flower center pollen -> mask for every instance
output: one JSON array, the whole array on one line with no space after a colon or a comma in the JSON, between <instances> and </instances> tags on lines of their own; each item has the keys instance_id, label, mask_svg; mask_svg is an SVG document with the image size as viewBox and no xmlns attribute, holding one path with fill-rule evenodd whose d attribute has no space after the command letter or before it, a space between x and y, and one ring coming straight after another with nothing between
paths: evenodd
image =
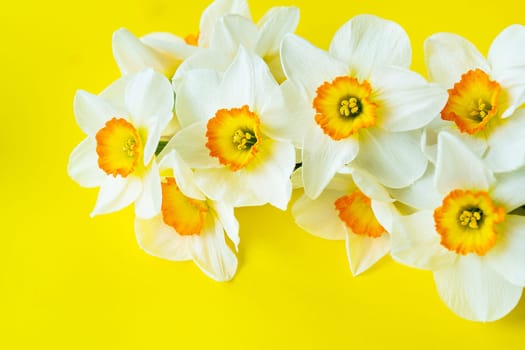
<instances>
[{"instance_id":1,"label":"flower center pollen","mask_svg":"<svg viewBox=\"0 0 525 350\"><path fill-rule=\"evenodd\" d=\"M143 148L141 139L137 131L133 125L124 119L120 118L113 118L106 123L104 127L97 132L96 137L97 145L96 150L98 157L98 166L109 175L126 177L136 170L143 153Z\"/></svg>"},{"instance_id":2,"label":"flower center pollen","mask_svg":"<svg viewBox=\"0 0 525 350\"><path fill-rule=\"evenodd\" d=\"M463 74L460 81L455 84L453 88L448 90L449 98L441 114L443 120L453 121L461 132L473 135L484 129L487 125L498 113L498 109L499 97L501 93L501 87L497 82L490 80L489 76L483 71L479 69L475 69Z\"/></svg>"},{"instance_id":3,"label":"flower center pollen","mask_svg":"<svg viewBox=\"0 0 525 350\"><path fill-rule=\"evenodd\" d=\"M471 253L475 253L481 256L486 254L496 243L497 235L496 225L504 221L505 213L503 207L496 207L486 191L474 191L454 190L445 197L441 206L434 211L434 218L436 230L441 237L441 244L448 249L459 254L465 255Z\"/></svg>"},{"instance_id":4,"label":"flower center pollen","mask_svg":"<svg viewBox=\"0 0 525 350\"><path fill-rule=\"evenodd\" d=\"M359 114L361 109L359 101L354 97L351 97L347 99L343 99L340 103L340 107L339 111L341 116L344 117L351 117L349 116L355 117Z\"/></svg>"},{"instance_id":5,"label":"flower center pollen","mask_svg":"<svg viewBox=\"0 0 525 350\"><path fill-rule=\"evenodd\" d=\"M241 108L223 109L217 111L214 117L208 120L206 136L208 140L206 146L210 151L210 156L217 158L221 164L229 167L231 171L236 171L248 166L258 153L258 148L261 143L260 126L260 118L245 105Z\"/></svg>"},{"instance_id":6,"label":"flower center pollen","mask_svg":"<svg viewBox=\"0 0 525 350\"><path fill-rule=\"evenodd\" d=\"M315 120L323 132L335 140L340 140L348 137L358 132L359 129L374 126L376 122L376 111L377 105L370 100L372 92L370 84L366 81L360 82L355 78L347 76L336 77L332 82L326 82L317 88L317 94L313 101L313 106L316 111Z\"/></svg>"}]
</instances>

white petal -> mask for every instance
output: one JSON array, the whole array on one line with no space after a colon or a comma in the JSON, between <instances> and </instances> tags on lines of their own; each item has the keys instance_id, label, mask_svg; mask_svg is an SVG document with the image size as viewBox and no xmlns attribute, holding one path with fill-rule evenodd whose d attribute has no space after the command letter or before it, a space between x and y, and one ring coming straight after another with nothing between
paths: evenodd
<instances>
[{"instance_id":1,"label":"white petal","mask_svg":"<svg viewBox=\"0 0 525 350\"><path fill-rule=\"evenodd\" d=\"M132 79L127 87L125 97L125 102L134 124L137 128L144 128L148 131L147 138L144 150L144 165L148 164L154 154L159 142L161 133L167 126L173 115L174 95L170 82L163 76L150 69L147 69L135 75Z\"/></svg>"},{"instance_id":2,"label":"white petal","mask_svg":"<svg viewBox=\"0 0 525 350\"><path fill-rule=\"evenodd\" d=\"M460 141L449 133L441 132L438 138L438 147L435 180L436 187L441 194L446 194L455 189L470 189L487 190L494 180L493 174L485 165L479 157L477 156Z\"/></svg>"},{"instance_id":3,"label":"white petal","mask_svg":"<svg viewBox=\"0 0 525 350\"><path fill-rule=\"evenodd\" d=\"M277 141L267 140L259 147L258 155L244 169L233 171L226 167L214 169L197 169L195 173L198 185L209 198L218 201L223 201L235 207L240 206L254 206L269 203L278 208L285 210L291 195L291 184L290 177L295 165L294 159L295 151L291 144Z\"/></svg>"},{"instance_id":4,"label":"white petal","mask_svg":"<svg viewBox=\"0 0 525 350\"><path fill-rule=\"evenodd\" d=\"M236 52L239 46L243 46L254 51L258 35L258 29L252 21L238 15L226 15L218 20L213 32L210 42L210 48L228 53Z\"/></svg>"},{"instance_id":5,"label":"white petal","mask_svg":"<svg viewBox=\"0 0 525 350\"><path fill-rule=\"evenodd\" d=\"M389 252L390 248L390 238L388 234L385 234L377 238L373 238L348 232L346 239L346 245L347 255L352 273L355 277L368 269Z\"/></svg>"},{"instance_id":6,"label":"white petal","mask_svg":"<svg viewBox=\"0 0 525 350\"><path fill-rule=\"evenodd\" d=\"M358 188L368 197L375 200L386 202L391 202L392 200L388 192L377 180L374 176L367 172L363 170L356 167L350 166L353 180Z\"/></svg>"},{"instance_id":7,"label":"white petal","mask_svg":"<svg viewBox=\"0 0 525 350\"><path fill-rule=\"evenodd\" d=\"M514 215L507 215L504 222L498 226L498 240L495 246L486 254L485 258L488 264L497 272L503 276L511 283L520 286L525 286L525 217Z\"/></svg>"},{"instance_id":8,"label":"white petal","mask_svg":"<svg viewBox=\"0 0 525 350\"><path fill-rule=\"evenodd\" d=\"M224 79L220 85L218 93L222 108L237 108L246 105L252 108L255 104L257 92L256 87L258 76L256 76L256 71L255 66L258 65L255 61L254 55L249 52L242 46L240 46L237 55L229 68L224 74Z\"/></svg>"},{"instance_id":9,"label":"white petal","mask_svg":"<svg viewBox=\"0 0 525 350\"><path fill-rule=\"evenodd\" d=\"M513 170L525 164L525 132L525 109L521 109L515 113L515 115L508 119L492 131L487 140L489 147L485 159L489 167L495 172L504 172Z\"/></svg>"},{"instance_id":10,"label":"white petal","mask_svg":"<svg viewBox=\"0 0 525 350\"><path fill-rule=\"evenodd\" d=\"M500 84L504 90L504 94L500 98L499 103L506 108L501 115L502 118L507 118L513 115L516 110L525 104L525 62L524 65L520 67L510 69L506 69L503 73L494 76L494 80Z\"/></svg>"},{"instance_id":11,"label":"white petal","mask_svg":"<svg viewBox=\"0 0 525 350\"><path fill-rule=\"evenodd\" d=\"M112 118L120 116L121 114L116 108L103 98L85 91L80 90L75 94L74 103L74 111L77 123L82 130L88 135L94 137L97 132L104 127L105 123Z\"/></svg>"},{"instance_id":12,"label":"white petal","mask_svg":"<svg viewBox=\"0 0 525 350\"><path fill-rule=\"evenodd\" d=\"M525 66L525 26L517 24L514 24L504 29L493 41L489 50L488 59L495 75L498 75L508 69L519 67L523 69Z\"/></svg>"},{"instance_id":13,"label":"white petal","mask_svg":"<svg viewBox=\"0 0 525 350\"><path fill-rule=\"evenodd\" d=\"M517 305L522 293L522 287L514 285L505 280L500 274L495 272L477 256L472 254L460 258L454 266L434 272L434 277L439 294L447 306L458 315L466 319L476 321L494 321L504 316L508 313Z\"/></svg>"},{"instance_id":14,"label":"white petal","mask_svg":"<svg viewBox=\"0 0 525 350\"><path fill-rule=\"evenodd\" d=\"M175 261L184 261L192 259L191 248L194 236L181 236L172 228L163 223L162 214L150 219L141 219L136 216L135 223L135 230L137 241L140 247L149 254L160 258Z\"/></svg>"},{"instance_id":15,"label":"white petal","mask_svg":"<svg viewBox=\"0 0 525 350\"><path fill-rule=\"evenodd\" d=\"M90 215L92 216L114 212L126 207L135 201L139 196L142 191L142 183L140 178L134 176L130 176L126 178L109 176L107 176L101 185L95 207Z\"/></svg>"},{"instance_id":16,"label":"white petal","mask_svg":"<svg viewBox=\"0 0 525 350\"><path fill-rule=\"evenodd\" d=\"M185 80L187 73L195 69L209 69L218 72L225 72L235 57L236 51L230 52L224 52L223 50L215 49L204 49L199 51L184 61L178 68L172 80L175 92L179 94L180 86Z\"/></svg>"},{"instance_id":17,"label":"white petal","mask_svg":"<svg viewBox=\"0 0 525 350\"><path fill-rule=\"evenodd\" d=\"M195 183L193 173L191 169L180 156L176 149L172 149L167 153L162 152L159 156L162 160L159 163L159 167L161 171L165 169L171 169L178 187L185 196L196 199L205 200L206 198Z\"/></svg>"},{"instance_id":18,"label":"white petal","mask_svg":"<svg viewBox=\"0 0 525 350\"><path fill-rule=\"evenodd\" d=\"M513 210L525 205L525 167L521 168L511 172L500 174L496 177L496 184L491 192L491 198L499 205L503 206L506 212L510 212Z\"/></svg>"},{"instance_id":19,"label":"white petal","mask_svg":"<svg viewBox=\"0 0 525 350\"><path fill-rule=\"evenodd\" d=\"M384 202L377 200L371 200L371 206L372 210L376 219L383 228L388 232L392 232L394 217L400 215L394 204L388 202Z\"/></svg>"},{"instance_id":20,"label":"white petal","mask_svg":"<svg viewBox=\"0 0 525 350\"><path fill-rule=\"evenodd\" d=\"M461 75L473 69L480 68L489 74L490 72L486 59L469 41L458 35L449 33L439 33L433 35L426 40L424 46L426 64L428 71L429 80L438 82L447 88L452 88L455 83L460 81Z\"/></svg>"},{"instance_id":21,"label":"white petal","mask_svg":"<svg viewBox=\"0 0 525 350\"><path fill-rule=\"evenodd\" d=\"M123 118L128 118L129 113L123 111L127 110L125 102L125 92L127 87L129 83L132 79L134 75L125 75L118 79L113 82L100 93L98 96L109 102L112 107L119 110Z\"/></svg>"},{"instance_id":22,"label":"white petal","mask_svg":"<svg viewBox=\"0 0 525 350\"><path fill-rule=\"evenodd\" d=\"M182 61L184 59L188 58L200 49L192 45L188 45L183 39L176 36L170 33L160 32L156 32L154 33L150 33L140 38L140 42L141 41L148 46L164 53L173 57L174 63L178 60Z\"/></svg>"},{"instance_id":23,"label":"white petal","mask_svg":"<svg viewBox=\"0 0 525 350\"><path fill-rule=\"evenodd\" d=\"M148 67L156 70L163 74L170 76L174 73L176 66L181 62L177 59L164 55L143 43L126 29L122 28L113 33L112 47L115 60L120 70L123 75L132 74L140 71Z\"/></svg>"},{"instance_id":24,"label":"white petal","mask_svg":"<svg viewBox=\"0 0 525 350\"><path fill-rule=\"evenodd\" d=\"M351 137L339 141L335 141L328 137L316 124L307 130L304 147L302 155L303 163L303 179L306 193L312 198L316 198L323 190L330 181L336 172L344 165L352 161L358 153L359 147L359 142L357 137Z\"/></svg>"},{"instance_id":25,"label":"white petal","mask_svg":"<svg viewBox=\"0 0 525 350\"><path fill-rule=\"evenodd\" d=\"M233 278L237 269L237 258L226 243L222 226L218 220L213 221L206 224L206 228L193 243L192 250L193 259L197 266L207 275L211 278L217 281L227 281ZM211 217L208 221L212 221Z\"/></svg>"},{"instance_id":26,"label":"white petal","mask_svg":"<svg viewBox=\"0 0 525 350\"><path fill-rule=\"evenodd\" d=\"M436 84L429 84L418 74L407 69L395 67L389 67L387 68L377 69L372 75L370 79L373 87L378 93L376 99L380 107L377 112L381 119L381 127L391 131L404 131L417 129L423 127L439 115L445 104L448 98L447 90Z\"/></svg>"},{"instance_id":27,"label":"white petal","mask_svg":"<svg viewBox=\"0 0 525 350\"><path fill-rule=\"evenodd\" d=\"M407 187L399 189L394 189L390 190L392 197L403 203L418 209L422 209L433 210L442 204L443 196L436 189L434 185L434 167L430 165L424 175L414 183Z\"/></svg>"},{"instance_id":28,"label":"white petal","mask_svg":"<svg viewBox=\"0 0 525 350\"><path fill-rule=\"evenodd\" d=\"M228 237L234 244L236 250L238 250L238 246L240 242L239 229L239 223L236 218L234 214L234 209L233 207L221 202L213 202L213 207L217 215L218 219L222 225Z\"/></svg>"},{"instance_id":29,"label":"white petal","mask_svg":"<svg viewBox=\"0 0 525 350\"><path fill-rule=\"evenodd\" d=\"M207 141L206 134L206 122L197 122L179 131L168 143L163 151L167 154L172 150L175 149L186 163L193 168L205 168L222 167L217 158L209 156L210 151L206 146Z\"/></svg>"},{"instance_id":30,"label":"white petal","mask_svg":"<svg viewBox=\"0 0 525 350\"><path fill-rule=\"evenodd\" d=\"M104 181L106 174L98 167L98 156L96 152L96 140L90 137L87 137L73 150L70 156L68 164L68 175L81 186L89 188L97 187Z\"/></svg>"},{"instance_id":31,"label":"white petal","mask_svg":"<svg viewBox=\"0 0 525 350\"><path fill-rule=\"evenodd\" d=\"M138 217L146 219L151 218L160 212L162 200L161 181L157 164L155 160L153 160L150 167L144 175L142 180L143 184L142 192L137 199L135 205L135 212Z\"/></svg>"},{"instance_id":32,"label":"white petal","mask_svg":"<svg viewBox=\"0 0 525 350\"><path fill-rule=\"evenodd\" d=\"M183 128L197 121L206 121L210 119L214 116L218 109L217 93L220 85L221 78L220 74L212 70L204 69L196 69L188 72L180 84L176 98L176 111L178 119Z\"/></svg>"},{"instance_id":33,"label":"white petal","mask_svg":"<svg viewBox=\"0 0 525 350\"><path fill-rule=\"evenodd\" d=\"M262 112L264 114L265 126L264 124L265 133L273 138L280 139L289 139L297 148L302 148L304 138L309 125L314 123L314 111L303 90L290 80L286 80L280 87L280 92L276 103L271 98ZM309 118L310 122L304 119Z\"/></svg>"},{"instance_id":34,"label":"white petal","mask_svg":"<svg viewBox=\"0 0 525 350\"><path fill-rule=\"evenodd\" d=\"M408 68L411 63L411 57L412 53L409 38L403 28L394 22L371 15L360 15L353 18L342 26L336 33L331 43L329 51L332 55L355 69L358 76L362 79L366 79L375 68L386 66L398 66Z\"/></svg>"},{"instance_id":35,"label":"white petal","mask_svg":"<svg viewBox=\"0 0 525 350\"><path fill-rule=\"evenodd\" d=\"M296 30L299 20L299 9L296 7L273 7L258 21L259 35L255 50L259 56L264 57L268 55L279 53L280 45L283 38L287 33L292 33Z\"/></svg>"},{"instance_id":36,"label":"white petal","mask_svg":"<svg viewBox=\"0 0 525 350\"><path fill-rule=\"evenodd\" d=\"M251 18L249 7L246 0L216 0L204 10L201 16L200 23L199 46L204 47L208 46L211 34L219 19L225 15L230 14L237 14L246 18L249 19Z\"/></svg>"},{"instance_id":37,"label":"white petal","mask_svg":"<svg viewBox=\"0 0 525 350\"><path fill-rule=\"evenodd\" d=\"M312 101L316 95L317 88L325 82L331 82L335 77L347 75L349 70L345 64L330 56L327 52L317 48L305 40L293 34L289 34L284 37L281 48L281 58L285 74L287 78L304 88L308 96L309 101Z\"/></svg>"},{"instance_id":38,"label":"white petal","mask_svg":"<svg viewBox=\"0 0 525 350\"><path fill-rule=\"evenodd\" d=\"M448 250L440 244L440 235L435 231L434 227L433 212L425 210L411 215L395 217L391 234L392 254L393 258L407 265L423 269L434 270L449 266L455 262L456 254Z\"/></svg>"},{"instance_id":39,"label":"white petal","mask_svg":"<svg viewBox=\"0 0 525 350\"><path fill-rule=\"evenodd\" d=\"M335 206L335 200L347 194L343 192L331 190L325 190L317 199L313 200L304 194L292 205L292 214L297 225L311 234L329 240L344 240L346 235L345 225L339 218L337 210Z\"/></svg>"},{"instance_id":40,"label":"white petal","mask_svg":"<svg viewBox=\"0 0 525 350\"><path fill-rule=\"evenodd\" d=\"M427 159L419 148L420 136L420 132L392 133L382 129L376 128L360 130L360 134L359 145L360 149L355 161L357 165L376 177L377 181L385 186L395 188L401 188L407 186L412 183L423 175L427 166Z\"/></svg>"}]
</instances>

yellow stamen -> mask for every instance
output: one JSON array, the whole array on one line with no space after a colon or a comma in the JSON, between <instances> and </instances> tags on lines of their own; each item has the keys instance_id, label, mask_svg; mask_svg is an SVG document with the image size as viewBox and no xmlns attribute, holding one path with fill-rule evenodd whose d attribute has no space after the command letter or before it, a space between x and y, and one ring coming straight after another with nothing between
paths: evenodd
<instances>
[{"instance_id":1,"label":"yellow stamen","mask_svg":"<svg viewBox=\"0 0 525 350\"><path fill-rule=\"evenodd\" d=\"M261 142L261 137L259 129L260 122L259 118L255 113L251 112L248 106L244 106L240 108L224 109L218 110L213 118L208 121L206 135L208 139L206 146L210 151L210 156L218 158L219 162L224 165L229 167L232 171L236 171L245 167L253 160L258 152L258 148Z\"/></svg>"},{"instance_id":2,"label":"yellow stamen","mask_svg":"<svg viewBox=\"0 0 525 350\"><path fill-rule=\"evenodd\" d=\"M483 71L479 69L475 69L463 74L460 81L454 85L453 89L448 89L449 97L446 105L441 113L441 119L455 122L461 132L467 133L472 135L484 129L490 121L494 119L498 112L499 97L501 92L501 87L497 82L490 80L489 76Z\"/></svg>"},{"instance_id":3,"label":"yellow stamen","mask_svg":"<svg viewBox=\"0 0 525 350\"><path fill-rule=\"evenodd\" d=\"M142 141L137 131L133 125L124 119L113 118L106 123L104 127L97 132L96 137L97 145L96 150L98 157L98 166L109 175L125 177L135 171L143 152Z\"/></svg>"},{"instance_id":4,"label":"yellow stamen","mask_svg":"<svg viewBox=\"0 0 525 350\"><path fill-rule=\"evenodd\" d=\"M181 235L200 235L208 212L208 206L205 201L198 200L187 197L180 191L173 177L167 177L161 182L162 190L162 203L161 210L164 223L172 228Z\"/></svg>"},{"instance_id":5,"label":"yellow stamen","mask_svg":"<svg viewBox=\"0 0 525 350\"><path fill-rule=\"evenodd\" d=\"M331 83L326 82L317 89L317 94L313 102L313 105L316 111L315 120L325 133L335 140L340 140L350 136L362 128L374 126L376 122L376 112L377 105L370 100L372 92L370 84L366 81L360 83L354 77L343 76L335 78Z\"/></svg>"},{"instance_id":6,"label":"yellow stamen","mask_svg":"<svg viewBox=\"0 0 525 350\"><path fill-rule=\"evenodd\" d=\"M504 221L505 213L503 207L496 207L486 191L474 191L454 190L444 198L442 206L438 208L434 211L434 218L436 230L441 236L441 244L448 249L459 254L465 255L469 253L475 253L482 256L495 245L497 237L496 225Z\"/></svg>"},{"instance_id":7,"label":"yellow stamen","mask_svg":"<svg viewBox=\"0 0 525 350\"><path fill-rule=\"evenodd\" d=\"M371 207L371 200L360 191L357 190L349 195L342 196L335 201L335 206L339 213L339 217L352 232L356 234L375 238L381 237L386 231L377 220Z\"/></svg>"}]
</instances>

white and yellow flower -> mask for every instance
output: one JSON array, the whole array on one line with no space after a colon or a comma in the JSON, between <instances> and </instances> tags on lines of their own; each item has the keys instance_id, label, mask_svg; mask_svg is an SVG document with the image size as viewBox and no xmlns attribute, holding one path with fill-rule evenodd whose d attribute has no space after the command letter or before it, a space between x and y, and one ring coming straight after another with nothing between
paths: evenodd
<instances>
[{"instance_id":1,"label":"white and yellow flower","mask_svg":"<svg viewBox=\"0 0 525 350\"><path fill-rule=\"evenodd\" d=\"M285 119L281 119L279 111L284 105L283 97L279 86L272 76L268 68L261 58L241 47L236 58L224 74L212 70L200 69L188 71L180 87L176 103L176 111L183 129L174 136L166 148L175 148L186 162L195 170L195 180L207 197L217 201L224 201L234 206L260 205L270 203L278 208L285 209L291 194L290 176L295 166L295 151L293 145L285 137Z\"/></svg>"},{"instance_id":2,"label":"white and yellow flower","mask_svg":"<svg viewBox=\"0 0 525 350\"><path fill-rule=\"evenodd\" d=\"M199 32L195 34L190 34L182 38L170 33L160 32L147 34L139 39L124 28L115 31L113 35L113 53L118 66L123 75L133 73L149 67L158 71L171 80L177 68L184 60L197 52L199 48L208 47L213 30L218 20L226 14L235 14L250 19L250 11L246 0L216 0L203 11L200 21Z\"/></svg>"},{"instance_id":3,"label":"white and yellow flower","mask_svg":"<svg viewBox=\"0 0 525 350\"><path fill-rule=\"evenodd\" d=\"M315 200L304 194L292 205L292 214L297 224L308 232L316 236L331 240L345 240L347 255L351 271L355 275L364 272L390 251L390 235L392 216L396 211L391 198L385 188L375 182L374 178L368 174L355 170L352 175L348 174L336 174L324 190Z\"/></svg>"},{"instance_id":4,"label":"white and yellow flower","mask_svg":"<svg viewBox=\"0 0 525 350\"><path fill-rule=\"evenodd\" d=\"M255 24L249 17L236 14L228 14L218 19L209 40L209 47L194 54L181 65L174 78L176 84L187 71L196 68L208 68L223 71L229 66L236 55L240 45L252 51L262 58L268 65L272 73L278 82L285 80L280 57L280 47L282 39L286 34L294 32L299 22L299 9L295 7L273 7Z\"/></svg>"},{"instance_id":5,"label":"white and yellow flower","mask_svg":"<svg viewBox=\"0 0 525 350\"><path fill-rule=\"evenodd\" d=\"M525 25L512 25L501 32L495 39L490 48L487 59L467 40L457 35L448 33L438 33L428 38L425 43L425 57L430 79L441 84L448 89L448 101L441 113L441 122L436 124L429 134L445 129L457 135L477 153L483 156L490 168L497 173L513 170L525 164L525 138L522 137L525 132L525 109L521 108L525 102ZM428 137L426 143L428 154L435 159L435 137Z\"/></svg>"},{"instance_id":6,"label":"white and yellow flower","mask_svg":"<svg viewBox=\"0 0 525 350\"><path fill-rule=\"evenodd\" d=\"M287 91L294 90L287 98L290 106L289 113L296 116L292 127L299 139L294 141L302 148L303 176L306 193L313 198L317 197L341 167L351 162L372 174L385 186L395 188L405 187L421 176L428 162L419 147L420 129L439 114L446 100L446 92L443 88L429 84L419 75L408 69L411 59L411 50L408 37L400 25L366 14L352 19L341 27L334 36L328 53L319 49L297 36L287 35L283 41L281 53L285 73L290 82L286 84Z\"/></svg>"},{"instance_id":7,"label":"white and yellow flower","mask_svg":"<svg viewBox=\"0 0 525 350\"><path fill-rule=\"evenodd\" d=\"M152 217L160 211L161 194L160 181L154 155L162 132L171 118L174 101L171 85L166 78L150 69L148 69L116 81L98 96L84 91L78 91L75 97L74 106L77 123L88 136L73 151L69 159L68 170L70 176L83 187L100 187L98 198L91 216L117 211L134 202L137 215L141 217Z\"/></svg>"},{"instance_id":8,"label":"white and yellow flower","mask_svg":"<svg viewBox=\"0 0 525 350\"><path fill-rule=\"evenodd\" d=\"M439 134L435 174L430 173L406 193L397 193L399 199L419 210L413 214L394 218L392 234L392 256L398 260L414 267L432 270L439 295L450 309L465 319L480 321L491 321L501 318L513 309L519 301L525 281L525 217L513 214L514 210L525 204L524 168L498 176L493 173L480 158L455 136L444 132Z\"/></svg>"},{"instance_id":9,"label":"white and yellow flower","mask_svg":"<svg viewBox=\"0 0 525 350\"><path fill-rule=\"evenodd\" d=\"M217 281L228 281L234 277L237 267L237 257L228 244L226 237L231 241L237 250L239 242L239 226L232 207L220 202L212 201L201 192L194 182L192 171L182 160L174 150L167 153L162 152L159 167L161 177L162 195L162 201L161 212L155 217L148 219L135 218L135 227L137 240L141 248L151 255L174 261L180 261L193 260L198 267L207 275Z\"/></svg>"}]
</instances>

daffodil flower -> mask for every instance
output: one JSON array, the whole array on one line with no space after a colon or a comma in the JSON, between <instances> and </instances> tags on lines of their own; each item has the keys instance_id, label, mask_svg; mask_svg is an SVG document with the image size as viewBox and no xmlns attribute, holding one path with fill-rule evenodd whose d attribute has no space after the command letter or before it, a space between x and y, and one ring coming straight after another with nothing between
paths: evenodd
<instances>
[{"instance_id":1,"label":"daffodil flower","mask_svg":"<svg viewBox=\"0 0 525 350\"><path fill-rule=\"evenodd\" d=\"M467 40L455 34L439 33L428 38L425 43L425 57L430 80L437 82L448 89L448 101L441 113L441 123L436 123L427 133L437 132L444 129L456 134L476 152L483 157L492 170L496 172L506 172L525 165L525 108L520 108L525 102L525 38L525 25L512 25L501 32L495 39L490 48L487 59ZM435 138L427 134L426 149L431 158L435 158Z\"/></svg>"},{"instance_id":2,"label":"daffodil flower","mask_svg":"<svg viewBox=\"0 0 525 350\"><path fill-rule=\"evenodd\" d=\"M296 93L288 96L289 113L298 116L292 127L301 139L294 141L301 145L305 191L312 198L317 197L341 167L351 162L375 176L385 186L395 188L405 187L421 176L426 169L427 161L419 147L420 129L438 115L446 100L446 92L443 88L429 84L419 75L408 69L411 59L411 50L408 36L401 27L392 22L368 15L362 15L352 19L341 27L334 36L328 52L318 49L299 37L289 34L282 42L281 55L285 73L290 82L286 86L295 88Z\"/></svg>"},{"instance_id":3,"label":"daffodil flower","mask_svg":"<svg viewBox=\"0 0 525 350\"><path fill-rule=\"evenodd\" d=\"M174 150L167 153L163 152L160 156L159 169L161 177L162 195L162 201L161 212L153 218L147 219L136 218L135 225L137 240L141 248L151 255L173 261L180 261L193 260L198 267L207 275L217 281L228 281L234 277L237 267L237 257L226 241L225 234L237 249L239 238L238 234L239 226L232 207L220 202L212 201L201 192L193 180L192 170L182 160Z\"/></svg>"},{"instance_id":4,"label":"daffodil flower","mask_svg":"<svg viewBox=\"0 0 525 350\"><path fill-rule=\"evenodd\" d=\"M361 171L354 171L352 175L348 174L336 174L329 183L325 189L315 200L304 194L292 205L292 214L297 224L308 232L316 236L331 240L345 240L347 255L352 273L357 275L365 271L390 251L390 229L392 221L392 216L396 211L393 205L393 200L385 188L375 182L373 177Z\"/></svg>"},{"instance_id":5,"label":"daffodil flower","mask_svg":"<svg viewBox=\"0 0 525 350\"><path fill-rule=\"evenodd\" d=\"M234 206L260 205L270 203L278 208L285 209L291 194L291 184L290 177L295 165L295 150L290 141L285 138L285 128L286 120L281 119L279 111L284 105L283 97L279 86L272 76L268 68L261 58L241 47L236 58L225 73L204 69L191 70L186 74L180 87L176 102L176 111L183 129L177 133L166 147L176 149L182 157L195 171L195 181L208 198L218 201L224 201Z\"/></svg>"},{"instance_id":6,"label":"daffodil flower","mask_svg":"<svg viewBox=\"0 0 525 350\"><path fill-rule=\"evenodd\" d=\"M68 170L69 176L84 187L100 187L98 198L91 216L117 211L134 202L137 216L144 217L151 217L159 213L161 196L160 180L154 155L160 138L160 134L171 118L174 101L171 85L166 78L150 69L119 79L98 96L84 91L78 91L75 97L74 105L76 120L81 129L87 134L87 138L74 149L69 159Z\"/></svg>"},{"instance_id":7,"label":"daffodil flower","mask_svg":"<svg viewBox=\"0 0 525 350\"><path fill-rule=\"evenodd\" d=\"M112 45L115 59L119 68L124 75L136 72L149 67L158 71L171 80L177 68L184 60L197 52L199 48L208 47L213 30L219 18L227 14L235 14L247 18L251 18L249 8L246 0L216 0L204 10L201 17L199 33L190 34L183 38L170 33L160 32L147 34L139 39L127 30L123 28L114 32Z\"/></svg>"},{"instance_id":8,"label":"daffodil flower","mask_svg":"<svg viewBox=\"0 0 525 350\"><path fill-rule=\"evenodd\" d=\"M414 214L394 217L392 233L392 256L405 264L433 271L438 293L449 308L458 315L470 320L491 321L501 318L513 309L519 301L525 281L525 216L515 215L513 211L525 203L524 168L496 176L480 158L455 136L446 132L441 132L438 139L437 156L434 174L429 173L404 194L398 193L397 198L418 209Z\"/></svg>"},{"instance_id":9,"label":"daffodil flower","mask_svg":"<svg viewBox=\"0 0 525 350\"><path fill-rule=\"evenodd\" d=\"M175 85L188 70L199 68L208 68L223 71L229 66L236 55L240 45L254 52L266 62L276 80L280 82L285 80L280 57L280 47L282 39L286 34L295 32L299 19L299 10L295 7L273 7L255 24L252 20L244 16L229 14L218 19L209 41L209 47L196 53L187 59L179 68L174 77Z\"/></svg>"}]
</instances>

